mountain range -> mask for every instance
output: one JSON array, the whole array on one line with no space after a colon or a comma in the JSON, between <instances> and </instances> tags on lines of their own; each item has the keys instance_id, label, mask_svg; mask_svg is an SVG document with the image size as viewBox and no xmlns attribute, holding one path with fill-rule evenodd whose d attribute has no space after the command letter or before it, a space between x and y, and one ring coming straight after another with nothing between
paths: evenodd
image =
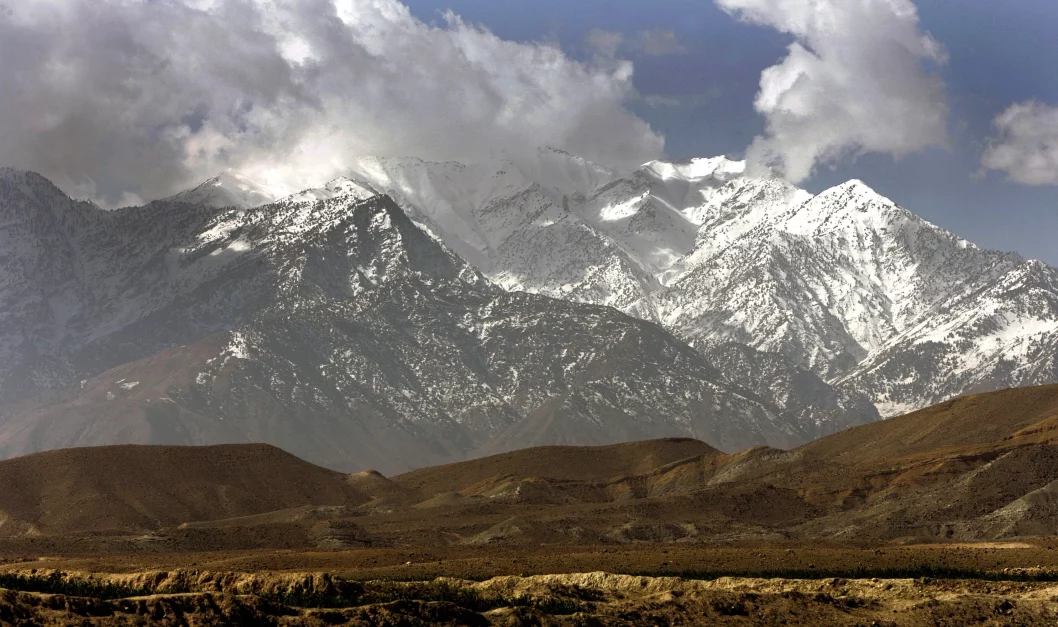
<instances>
[{"instance_id":1,"label":"mountain range","mask_svg":"<svg viewBox=\"0 0 1058 627\"><path fill-rule=\"evenodd\" d=\"M885 417L901 414L967 393L1058 381L1055 346L1058 315L1055 270L1041 262L981 248L917 216L854 179L814 196L775 177L746 174L746 164L721 157L680 162L650 162L626 177L561 151L540 150L535 160L471 166L406 159L362 158L348 174L321 189L350 185L390 194L416 220L501 287L612 307L659 324L702 352L733 341L776 355L850 394L866 394Z\"/></svg>"},{"instance_id":2,"label":"mountain range","mask_svg":"<svg viewBox=\"0 0 1058 627\"><path fill-rule=\"evenodd\" d=\"M140 207L109 211L71 199L37 174L0 169L0 454L10 456L59 447L127 442L181 444L259 441L276 444L315 463L347 471L368 465L389 472L542 444L597 444L664 436L692 436L729 452L757 444L789 448L842 429L977 391L1057 382L1058 274L1043 263L980 248L921 219L855 180L813 196L778 179L747 174L743 163L720 158L649 163L625 175L560 151L540 150L534 158L473 165L387 158L360 158L343 178L281 198L233 171L181 194Z\"/></svg>"},{"instance_id":3,"label":"mountain range","mask_svg":"<svg viewBox=\"0 0 1058 627\"><path fill-rule=\"evenodd\" d=\"M786 408L726 379L705 357L656 325L604 307L501 289L419 227L389 197L344 195L324 200L285 200L251 210L167 201L112 212L70 200L40 176L6 170L2 197L7 238L20 244L5 250L4 306L0 451L6 456L68 446L129 442L182 444L257 441L275 443L315 462L340 469L370 465L391 471L537 443L598 443L674 434L696 435L732 449L764 442L786 447L817 436L818 425L801 425ZM866 419L837 411L826 415L837 429Z\"/></svg>"}]
</instances>

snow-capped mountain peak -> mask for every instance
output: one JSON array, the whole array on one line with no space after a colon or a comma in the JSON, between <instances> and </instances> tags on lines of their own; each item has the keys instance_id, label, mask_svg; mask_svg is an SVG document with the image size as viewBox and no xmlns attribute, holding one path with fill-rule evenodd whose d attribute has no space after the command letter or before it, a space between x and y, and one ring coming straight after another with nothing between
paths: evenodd
<instances>
[{"instance_id":1,"label":"snow-capped mountain peak","mask_svg":"<svg viewBox=\"0 0 1058 627\"><path fill-rule=\"evenodd\" d=\"M379 194L367 184L362 182L358 182L343 176L334 179L317 188L309 188L285 198L280 202L312 202L347 196L355 200L362 200Z\"/></svg>"},{"instance_id":2,"label":"snow-capped mountain peak","mask_svg":"<svg viewBox=\"0 0 1058 627\"><path fill-rule=\"evenodd\" d=\"M169 197L163 200L205 205L215 207L236 207L244 209L270 203L292 192L282 185L270 185L253 180L245 175L233 170L227 170L212 177L196 187Z\"/></svg>"},{"instance_id":3,"label":"snow-capped mountain peak","mask_svg":"<svg viewBox=\"0 0 1058 627\"><path fill-rule=\"evenodd\" d=\"M930 240L939 238L955 246L966 248L974 245L931 223L883 196L861 181L854 179L823 191L800 205L793 206L782 220L782 231L805 236L836 235L857 239L857 247L865 252L873 250L884 255L891 254L893 245L914 246L914 240L922 236Z\"/></svg>"},{"instance_id":4,"label":"snow-capped mountain peak","mask_svg":"<svg viewBox=\"0 0 1058 627\"><path fill-rule=\"evenodd\" d=\"M687 181L699 181L710 178L720 182L726 182L743 175L746 168L746 162L731 160L723 156L709 158L694 158L684 161L668 161L656 160L644 164L641 169L652 174L662 180L681 179Z\"/></svg>"},{"instance_id":5,"label":"snow-capped mountain peak","mask_svg":"<svg viewBox=\"0 0 1058 627\"><path fill-rule=\"evenodd\" d=\"M720 157L672 163L655 160L624 176L562 151L542 150L531 156L474 164L377 157L359 158L344 176L249 211L245 207L272 200L274 190L230 171L169 200L198 203L175 212L170 201L106 212L70 199L36 175L0 169L0 209L8 220L8 254L19 271L0 277L0 299L8 316L0 334L0 396L44 389L110 368L163 368L155 395L137 400L136 411L164 396L202 433L214 433L216 418L259 439L279 433L251 418L276 410L325 430L349 423L348 416L371 416L367 431L391 434L402 442L422 436L459 451L486 438L524 446L524 437L560 423L586 439L617 428L624 437L688 431L731 448L753 442L792 443L876 416L872 402L888 416L969 392L1058 381L1058 271L1014 254L983 250L901 207L856 179L813 196L777 178L746 173L744 163ZM156 388L138 373L135 392L89 381L86 390L132 397ZM604 307L578 304L607 305L660 324L643 324ZM12 438L39 443L32 424ZM540 423L555 402L565 419ZM268 403L244 414L239 398ZM618 373L584 383L579 373ZM331 445L301 440L318 453ZM100 405L96 416L113 416L110 406Z\"/></svg>"}]
</instances>

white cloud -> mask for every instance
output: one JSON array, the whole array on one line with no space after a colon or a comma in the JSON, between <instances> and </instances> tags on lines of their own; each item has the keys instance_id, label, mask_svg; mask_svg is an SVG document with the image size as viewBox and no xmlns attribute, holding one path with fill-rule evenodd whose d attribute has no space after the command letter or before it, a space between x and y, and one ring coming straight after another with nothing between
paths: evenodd
<instances>
[{"instance_id":1,"label":"white cloud","mask_svg":"<svg viewBox=\"0 0 1058 627\"><path fill-rule=\"evenodd\" d=\"M0 18L0 164L38 170L70 191L114 204L131 193L147 199L165 195L232 166L270 183L296 186L339 173L352 157L367 154L420 156L424 158L475 160L550 145L617 167L631 167L661 155L664 140L624 106L634 96L631 63L614 58L599 64L574 61L552 44L509 42L450 13L439 28L419 21L397 0L37 0L14 5Z\"/></svg>"},{"instance_id":2,"label":"white cloud","mask_svg":"<svg viewBox=\"0 0 1058 627\"><path fill-rule=\"evenodd\" d=\"M947 61L942 46L919 29L917 12L910 0L716 0L721 8L749 22L769 26L796 38L785 60L763 71L754 107L766 118L767 135L756 138L746 153L749 160L773 168L795 182L806 179L818 165L865 153L887 153L897 158L933 145L946 145L947 105L942 81L924 67Z\"/></svg>"},{"instance_id":3,"label":"white cloud","mask_svg":"<svg viewBox=\"0 0 1058 627\"><path fill-rule=\"evenodd\" d=\"M1036 101L1030 101L1012 105L994 119L993 123L999 134L993 139L983 155L982 164L985 169L1005 172L1014 181L1029 185L1058 185L1058 108Z\"/></svg>"}]
</instances>

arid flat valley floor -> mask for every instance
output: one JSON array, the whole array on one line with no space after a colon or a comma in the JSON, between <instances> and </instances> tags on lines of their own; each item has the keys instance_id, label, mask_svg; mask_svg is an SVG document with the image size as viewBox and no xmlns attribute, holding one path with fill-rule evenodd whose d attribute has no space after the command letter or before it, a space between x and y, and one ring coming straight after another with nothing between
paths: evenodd
<instances>
[{"instance_id":1,"label":"arid flat valley floor","mask_svg":"<svg viewBox=\"0 0 1058 627\"><path fill-rule=\"evenodd\" d=\"M478 546L431 549L400 549L394 548L327 551L275 550L222 551L197 553L149 553L110 555L5 555L0 572L24 572L30 569L123 574L148 571L193 570L220 572L326 572L345 579L425 580L441 577L481 580L497 576L520 576L599 571L657 577L713 578L727 576L816 578L849 577L882 578L917 577L959 577L1004 580L1054 579L1058 583L1058 538L1015 542L995 542L864 548L783 546L707 547L682 544L660 544L573 546L562 545L526 547Z\"/></svg>"}]
</instances>

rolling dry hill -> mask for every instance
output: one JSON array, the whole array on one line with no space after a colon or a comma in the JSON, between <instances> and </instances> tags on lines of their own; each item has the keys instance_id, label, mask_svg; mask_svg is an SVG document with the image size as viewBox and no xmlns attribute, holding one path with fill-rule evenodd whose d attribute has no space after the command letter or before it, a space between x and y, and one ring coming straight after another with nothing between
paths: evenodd
<instances>
[{"instance_id":1,"label":"rolling dry hill","mask_svg":"<svg viewBox=\"0 0 1058 627\"><path fill-rule=\"evenodd\" d=\"M13 533L50 534L91 531L136 532L197 521L252 515L301 506L359 504L368 498L344 480L343 474L316 466L272 446L255 444L194 447L125 445L48 451L0 462L0 536Z\"/></svg>"},{"instance_id":2,"label":"rolling dry hill","mask_svg":"<svg viewBox=\"0 0 1058 627\"><path fill-rule=\"evenodd\" d=\"M702 456L716 456L720 452L699 440L684 438L670 438L595 447L550 446L525 449L463 462L416 470L398 476L394 480L404 486L430 494L461 489L492 477L517 476L566 481L601 482L622 476L641 475L675 461Z\"/></svg>"},{"instance_id":3,"label":"rolling dry hill","mask_svg":"<svg viewBox=\"0 0 1058 627\"><path fill-rule=\"evenodd\" d=\"M919 455L936 454L941 451L968 451L980 448L991 449L1018 446L1030 443L1046 443L1058 440L1058 384L1040 387L1012 389L963 397L899 417L850 429L809 444L799 449L807 454L833 460L854 461L861 463Z\"/></svg>"},{"instance_id":4,"label":"rolling dry hill","mask_svg":"<svg viewBox=\"0 0 1058 627\"><path fill-rule=\"evenodd\" d=\"M348 475L317 467L270 446L164 447L129 446L62 450L0 462L1 549L61 551L65 539L85 532L95 533L91 551L218 550L229 548L284 548L429 547L440 551L484 545L523 547L658 543L849 543L857 545L988 540L1058 535L1058 385L970 396L904 416L848 430L790 451L760 446L730 455L694 439L664 439L595 447L546 446L413 471L390 479L372 470Z\"/></svg>"}]
</instances>

